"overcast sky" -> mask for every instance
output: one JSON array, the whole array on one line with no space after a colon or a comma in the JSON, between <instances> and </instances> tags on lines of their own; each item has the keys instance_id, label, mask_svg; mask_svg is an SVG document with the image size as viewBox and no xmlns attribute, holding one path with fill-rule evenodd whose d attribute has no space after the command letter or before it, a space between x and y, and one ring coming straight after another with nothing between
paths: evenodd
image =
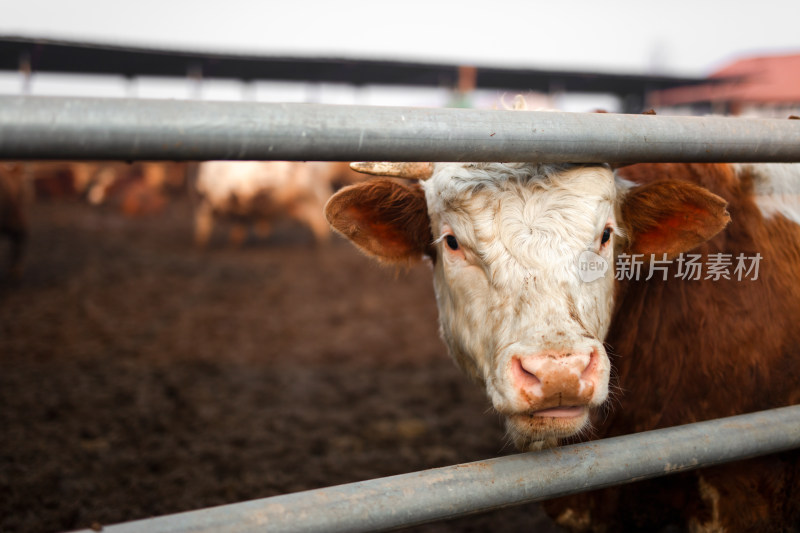
<instances>
[{"instance_id":1,"label":"overcast sky","mask_svg":"<svg viewBox=\"0 0 800 533\"><path fill-rule=\"evenodd\" d=\"M781 52L800 52L800 0L707 1L703 0L622 0L484 1L384 0L284 1L262 0L146 0L126 1L104 0L0 0L0 34L97 41L110 43L271 54L340 56L458 62L476 64L690 75L702 75L741 55Z\"/></svg>"}]
</instances>

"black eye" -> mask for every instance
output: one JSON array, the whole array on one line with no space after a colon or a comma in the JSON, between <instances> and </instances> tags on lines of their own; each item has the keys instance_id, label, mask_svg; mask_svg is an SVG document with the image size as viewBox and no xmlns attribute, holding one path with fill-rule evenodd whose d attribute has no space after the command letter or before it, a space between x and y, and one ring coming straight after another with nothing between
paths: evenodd
<instances>
[{"instance_id":1,"label":"black eye","mask_svg":"<svg viewBox=\"0 0 800 533\"><path fill-rule=\"evenodd\" d=\"M457 239L453 235L449 234L445 237L445 240L448 247L452 250L458 250L459 246Z\"/></svg>"},{"instance_id":2,"label":"black eye","mask_svg":"<svg viewBox=\"0 0 800 533\"><path fill-rule=\"evenodd\" d=\"M610 227L606 227L602 235L601 242L601 246L608 242L610 239L612 231Z\"/></svg>"}]
</instances>

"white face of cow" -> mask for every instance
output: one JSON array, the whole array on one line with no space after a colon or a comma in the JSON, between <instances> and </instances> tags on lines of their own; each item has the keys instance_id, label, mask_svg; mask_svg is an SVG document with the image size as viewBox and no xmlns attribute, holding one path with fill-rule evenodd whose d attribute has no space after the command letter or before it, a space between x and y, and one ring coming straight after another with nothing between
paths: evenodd
<instances>
[{"instance_id":1,"label":"white face of cow","mask_svg":"<svg viewBox=\"0 0 800 533\"><path fill-rule=\"evenodd\" d=\"M613 271L589 283L581 280L577 258L588 249L612 264L614 233L617 229L615 211L616 187L612 172L604 167L548 167L532 164L494 164L472 165L438 164L432 178L424 184L431 224L438 252L434 280L443 338L456 362L468 373L484 384L495 408L506 417L508 430L518 447L529 450L579 432L588 424L588 408L602 404L607 399L610 364L602 343L611 320L614 284Z\"/></svg>"},{"instance_id":2,"label":"white face of cow","mask_svg":"<svg viewBox=\"0 0 800 533\"><path fill-rule=\"evenodd\" d=\"M611 171L604 166L588 166L484 163L480 164L436 164L431 178L420 186L381 178L340 190L326 205L326 216L333 227L365 252L383 262L401 264L426 255L434 259L434 280L443 338L456 362L484 386L496 409L506 418L509 433L519 448L528 450L557 444L559 438L577 435L588 426L589 411L607 400L610 366L603 342L611 323L615 286L613 267L614 249L645 257L657 253L676 254L696 247L720 231L729 222L724 200L695 185L674 179L657 180L630 188L619 188ZM609 265L598 277L581 270L588 254L594 265Z\"/></svg>"}]
</instances>

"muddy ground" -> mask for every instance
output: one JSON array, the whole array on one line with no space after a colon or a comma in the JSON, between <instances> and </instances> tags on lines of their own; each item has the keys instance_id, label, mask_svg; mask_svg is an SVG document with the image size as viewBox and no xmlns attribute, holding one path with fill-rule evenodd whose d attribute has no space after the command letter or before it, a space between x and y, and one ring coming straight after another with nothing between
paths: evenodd
<instances>
[{"instance_id":1,"label":"muddy ground","mask_svg":"<svg viewBox=\"0 0 800 533\"><path fill-rule=\"evenodd\" d=\"M31 206L31 243L24 277L18 284L0 280L0 532L51 532L90 527L483 459L514 452L482 391L463 377L448 358L438 335L429 268L423 264L402 273L372 264L339 237L320 247L303 228L287 225L265 240L251 239L242 249L230 249L220 233L209 251L195 250L191 243L190 202L181 199L164 213L146 218L126 218L112 210L92 209L78 202L44 202ZM552 527L534 504L416 528L412 531L550 531Z\"/></svg>"}]
</instances>

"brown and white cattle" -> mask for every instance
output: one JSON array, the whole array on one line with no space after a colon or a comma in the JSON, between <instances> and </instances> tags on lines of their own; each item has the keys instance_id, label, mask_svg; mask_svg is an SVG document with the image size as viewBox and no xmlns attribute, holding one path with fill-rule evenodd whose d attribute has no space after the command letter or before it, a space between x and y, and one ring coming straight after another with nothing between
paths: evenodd
<instances>
[{"instance_id":1,"label":"brown and white cattle","mask_svg":"<svg viewBox=\"0 0 800 533\"><path fill-rule=\"evenodd\" d=\"M76 199L82 195L90 185L98 167L96 163L92 162L50 161L36 161L34 162L20 162L16 164L22 165L25 179L31 185L35 200Z\"/></svg>"},{"instance_id":2,"label":"brown and white cattle","mask_svg":"<svg viewBox=\"0 0 800 533\"><path fill-rule=\"evenodd\" d=\"M165 162L137 161L132 163L116 162L99 162L93 164L94 168L89 182L85 189L86 200L91 204L97 206L109 206L120 211L127 216L143 216L161 212L168 206L171 197L184 192L190 164L179 162Z\"/></svg>"},{"instance_id":3,"label":"brown and white cattle","mask_svg":"<svg viewBox=\"0 0 800 533\"><path fill-rule=\"evenodd\" d=\"M27 224L25 210L26 196L23 165L18 163L0 163L0 234L8 238L10 243L8 270L9 276L17 280L21 275L24 249L27 238ZM1 279L4 273L0 273Z\"/></svg>"},{"instance_id":4,"label":"brown and white cattle","mask_svg":"<svg viewBox=\"0 0 800 533\"><path fill-rule=\"evenodd\" d=\"M267 234L274 223L283 218L287 217L305 224L312 232L317 242L328 241L330 230L323 214L323 208L332 193L331 178L335 173L328 163L305 163L281 161L264 162L254 161L211 161L199 164L196 187L200 197L195 213L195 241L200 246L205 246L210 238L215 219L223 219L233 224L229 238L235 244L240 244L244 241L248 227L253 224L262 235Z\"/></svg>"},{"instance_id":5,"label":"brown and white cattle","mask_svg":"<svg viewBox=\"0 0 800 533\"><path fill-rule=\"evenodd\" d=\"M130 217L161 212L167 205L171 196L185 192L188 164L179 162L163 162L137 161L132 163L107 161L38 161L22 163L26 181L31 183L35 198L39 200L72 199L83 198L93 206L108 206L119 210Z\"/></svg>"},{"instance_id":6,"label":"brown and white cattle","mask_svg":"<svg viewBox=\"0 0 800 533\"><path fill-rule=\"evenodd\" d=\"M613 171L606 166L517 163L422 164L429 179L415 183L380 177L339 191L328 203L325 213L333 227L369 255L387 263L402 264L427 256L431 261L442 336L457 365L484 387L519 450L533 450L590 437L613 436L800 403L800 285L796 271L800 262L799 165L641 164ZM548 502L547 509L559 523L576 531L646 531L669 527L714 531L778 531L800 526L800 470L796 451ZM686 276L688 252L718 266L714 275ZM640 260L639 274L621 267L632 258ZM733 268L741 258L747 259L747 273ZM719 274L721 257L727 259L729 269ZM586 265L597 267L595 275L586 277ZM383 173L409 175L390 166Z\"/></svg>"}]
</instances>

